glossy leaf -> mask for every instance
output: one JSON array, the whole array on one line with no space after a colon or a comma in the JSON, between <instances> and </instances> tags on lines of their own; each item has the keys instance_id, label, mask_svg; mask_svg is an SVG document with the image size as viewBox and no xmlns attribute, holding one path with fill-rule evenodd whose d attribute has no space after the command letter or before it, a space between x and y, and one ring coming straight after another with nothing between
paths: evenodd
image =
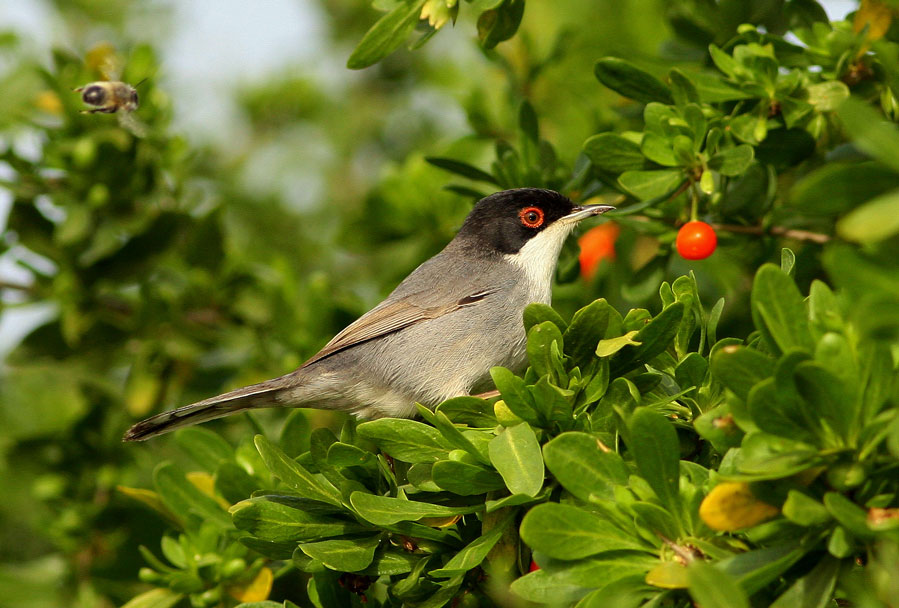
<instances>
[{"instance_id":1,"label":"glossy leaf","mask_svg":"<svg viewBox=\"0 0 899 608\"><path fill-rule=\"evenodd\" d=\"M373 442L382 450L394 458L411 463L428 463L447 458L452 446L447 443L438 430L431 426L412 420L388 418L384 418L364 423L359 425L356 430L359 435Z\"/></svg>"},{"instance_id":2,"label":"glossy leaf","mask_svg":"<svg viewBox=\"0 0 899 608\"><path fill-rule=\"evenodd\" d=\"M613 133L602 133L588 138L584 144L583 150L594 165L603 170L617 174L626 171L646 169L647 164L640 145L620 135Z\"/></svg>"},{"instance_id":3,"label":"glossy leaf","mask_svg":"<svg viewBox=\"0 0 899 608\"><path fill-rule=\"evenodd\" d=\"M242 501L231 507L230 511L235 527L250 533L260 540L273 542L310 541L346 534L364 532L365 528L358 523L295 507L288 501L283 501L277 497L263 496Z\"/></svg>"},{"instance_id":4,"label":"glossy leaf","mask_svg":"<svg viewBox=\"0 0 899 608\"><path fill-rule=\"evenodd\" d=\"M794 348L801 348L811 352L814 348L808 325L808 316L803 299L793 281L778 268L770 264L765 264L759 270L754 281L751 299L753 319L757 328L761 330L768 343L781 352Z\"/></svg>"},{"instance_id":5,"label":"glossy leaf","mask_svg":"<svg viewBox=\"0 0 899 608\"><path fill-rule=\"evenodd\" d=\"M365 34L347 61L347 68L352 69L361 69L376 63L398 48L412 32L418 22L424 0L404 0L388 13L379 19Z\"/></svg>"},{"instance_id":6,"label":"glossy leaf","mask_svg":"<svg viewBox=\"0 0 899 608\"><path fill-rule=\"evenodd\" d=\"M473 506L465 507L451 507L385 496L380 496L357 491L351 494L350 501L357 514L367 521L379 526L387 526L406 521L415 521L427 517L444 517L472 513L484 507Z\"/></svg>"},{"instance_id":7,"label":"glossy leaf","mask_svg":"<svg viewBox=\"0 0 899 608\"><path fill-rule=\"evenodd\" d=\"M541 449L533 430L528 424L524 423L506 429L490 442L489 447L490 460L503 479L512 494L523 494L534 497L543 486L544 466Z\"/></svg>"},{"instance_id":8,"label":"glossy leaf","mask_svg":"<svg viewBox=\"0 0 899 608\"><path fill-rule=\"evenodd\" d=\"M679 442L673 426L661 415L647 408L638 408L633 414L628 422L629 432L629 447L642 477L646 480L664 507L668 509L680 524L683 524L683 511L680 496L680 474L679 470L680 454Z\"/></svg>"},{"instance_id":9,"label":"glossy leaf","mask_svg":"<svg viewBox=\"0 0 899 608\"><path fill-rule=\"evenodd\" d=\"M638 101L647 102L656 101L668 104L674 103L671 93L667 86L650 74L623 59L607 57L596 62L594 72L598 80L606 86L624 96Z\"/></svg>"},{"instance_id":10,"label":"glossy leaf","mask_svg":"<svg viewBox=\"0 0 899 608\"><path fill-rule=\"evenodd\" d=\"M618 454L603 446L596 437L580 432L567 432L556 437L544 446L543 451L546 466L564 488L580 499L589 502L597 498L610 499L614 497L613 485L626 485L629 472L624 462Z\"/></svg>"},{"instance_id":11,"label":"glossy leaf","mask_svg":"<svg viewBox=\"0 0 899 608\"><path fill-rule=\"evenodd\" d=\"M374 559L375 551L380 543L381 535L377 535L359 539L334 539L300 544L299 549L308 556L321 562L330 569L342 572L354 572L362 570L368 567Z\"/></svg>"},{"instance_id":12,"label":"glossy leaf","mask_svg":"<svg viewBox=\"0 0 899 608\"><path fill-rule=\"evenodd\" d=\"M606 519L574 506L555 503L545 503L532 508L525 516L521 525L522 539L532 548L551 557L566 560L574 560L610 551L629 550L643 550L646 548L630 535L618 528Z\"/></svg>"},{"instance_id":13,"label":"glossy leaf","mask_svg":"<svg viewBox=\"0 0 899 608\"><path fill-rule=\"evenodd\" d=\"M259 452L269 470L284 483L305 498L311 499L338 506L342 504L340 493L326 481L314 475L285 454L262 435L257 435L254 441Z\"/></svg>"}]
</instances>

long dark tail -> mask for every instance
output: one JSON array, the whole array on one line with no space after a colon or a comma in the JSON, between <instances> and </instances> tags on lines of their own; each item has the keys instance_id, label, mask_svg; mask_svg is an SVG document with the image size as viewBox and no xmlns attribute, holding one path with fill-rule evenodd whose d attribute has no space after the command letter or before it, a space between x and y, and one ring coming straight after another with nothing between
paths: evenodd
<instances>
[{"instance_id":1,"label":"long dark tail","mask_svg":"<svg viewBox=\"0 0 899 608\"><path fill-rule=\"evenodd\" d=\"M282 383L276 383L276 379L238 389L192 404L158 414L135 424L124 434L123 441L142 441L184 427L231 415L248 409L279 405L273 393L285 387Z\"/></svg>"}]
</instances>

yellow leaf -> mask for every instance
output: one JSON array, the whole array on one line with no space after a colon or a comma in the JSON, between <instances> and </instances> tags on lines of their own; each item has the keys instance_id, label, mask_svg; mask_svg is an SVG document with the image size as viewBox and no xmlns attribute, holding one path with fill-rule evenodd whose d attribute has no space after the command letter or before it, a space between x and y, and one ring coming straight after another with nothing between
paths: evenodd
<instances>
[{"instance_id":1,"label":"yellow leaf","mask_svg":"<svg viewBox=\"0 0 899 608\"><path fill-rule=\"evenodd\" d=\"M648 572L645 578L645 582L650 585L660 588L667 589L682 589L688 587L686 567L676 562L670 561L661 563Z\"/></svg>"},{"instance_id":2,"label":"yellow leaf","mask_svg":"<svg viewBox=\"0 0 899 608\"><path fill-rule=\"evenodd\" d=\"M49 114L60 115L63 111L62 103L58 95L54 91L48 90L40 92L35 99L35 106L39 109Z\"/></svg>"},{"instance_id":3,"label":"yellow leaf","mask_svg":"<svg viewBox=\"0 0 899 608\"><path fill-rule=\"evenodd\" d=\"M145 489L128 487L119 485L116 489L124 495L142 503L159 513L179 527L183 527L183 524L179 517L170 511L165 505L157 493L153 491Z\"/></svg>"},{"instance_id":4,"label":"yellow leaf","mask_svg":"<svg viewBox=\"0 0 899 608\"><path fill-rule=\"evenodd\" d=\"M776 515L780 511L775 507L759 500L751 491L748 484L743 482L726 482L718 484L705 498L700 505L699 513L702 520L712 529L722 531L733 531L753 526Z\"/></svg>"},{"instance_id":5,"label":"yellow leaf","mask_svg":"<svg viewBox=\"0 0 899 608\"><path fill-rule=\"evenodd\" d=\"M452 515L454 516L441 517L423 518L417 521L424 525L435 528L443 528L448 527L456 523L462 517L459 515Z\"/></svg>"},{"instance_id":6,"label":"yellow leaf","mask_svg":"<svg viewBox=\"0 0 899 608\"><path fill-rule=\"evenodd\" d=\"M95 45L86 52L85 62L88 68L101 75L104 79L113 80L119 78L122 65L122 59L116 53L115 47L111 44L107 42L102 42Z\"/></svg>"},{"instance_id":7,"label":"yellow leaf","mask_svg":"<svg viewBox=\"0 0 899 608\"><path fill-rule=\"evenodd\" d=\"M156 402L161 386L160 380L154 375L144 372L133 373L128 382L124 398L126 407L129 413L135 417L142 417L149 413L150 410Z\"/></svg>"},{"instance_id":8,"label":"yellow leaf","mask_svg":"<svg viewBox=\"0 0 899 608\"><path fill-rule=\"evenodd\" d=\"M228 594L240 602L260 602L266 600L270 594L273 582L273 574L270 568L263 567L255 577L249 582L245 584L233 586L228 588Z\"/></svg>"},{"instance_id":9,"label":"yellow leaf","mask_svg":"<svg viewBox=\"0 0 899 608\"><path fill-rule=\"evenodd\" d=\"M862 0L859 8L855 14L853 22L853 30L858 34L868 25L867 39L872 41L877 40L883 37L889 29L892 18L892 10L889 5L881 0Z\"/></svg>"},{"instance_id":10,"label":"yellow leaf","mask_svg":"<svg viewBox=\"0 0 899 608\"><path fill-rule=\"evenodd\" d=\"M230 504L215 493L214 487L215 483L214 479L210 474L203 472L188 472L185 477L198 489L205 494L214 499L226 510L230 508Z\"/></svg>"}]
</instances>

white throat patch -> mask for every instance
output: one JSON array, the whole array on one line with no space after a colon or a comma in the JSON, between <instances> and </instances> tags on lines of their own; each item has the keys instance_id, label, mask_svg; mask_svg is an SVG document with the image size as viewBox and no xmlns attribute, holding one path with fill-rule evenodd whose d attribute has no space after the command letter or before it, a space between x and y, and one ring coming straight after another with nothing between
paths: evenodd
<instances>
[{"instance_id":1,"label":"white throat patch","mask_svg":"<svg viewBox=\"0 0 899 608\"><path fill-rule=\"evenodd\" d=\"M504 259L522 269L529 284L530 301L551 304L551 289L559 254L566 239L576 225L576 221L557 221L526 242L524 246L515 254L504 254Z\"/></svg>"}]
</instances>

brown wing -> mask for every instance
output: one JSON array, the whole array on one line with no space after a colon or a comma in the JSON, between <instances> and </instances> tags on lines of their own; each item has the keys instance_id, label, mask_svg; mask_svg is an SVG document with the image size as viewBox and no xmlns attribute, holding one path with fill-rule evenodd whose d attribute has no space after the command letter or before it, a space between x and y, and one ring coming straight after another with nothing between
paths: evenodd
<instances>
[{"instance_id":1,"label":"brown wing","mask_svg":"<svg viewBox=\"0 0 899 608\"><path fill-rule=\"evenodd\" d=\"M412 297L407 297L393 301L384 302L364 315L341 331L319 352L303 364L303 368L335 353L379 337L392 333L419 322L435 318L475 304L496 290L483 290L463 297L447 305L425 307L411 303Z\"/></svg>"}]
</instances>

